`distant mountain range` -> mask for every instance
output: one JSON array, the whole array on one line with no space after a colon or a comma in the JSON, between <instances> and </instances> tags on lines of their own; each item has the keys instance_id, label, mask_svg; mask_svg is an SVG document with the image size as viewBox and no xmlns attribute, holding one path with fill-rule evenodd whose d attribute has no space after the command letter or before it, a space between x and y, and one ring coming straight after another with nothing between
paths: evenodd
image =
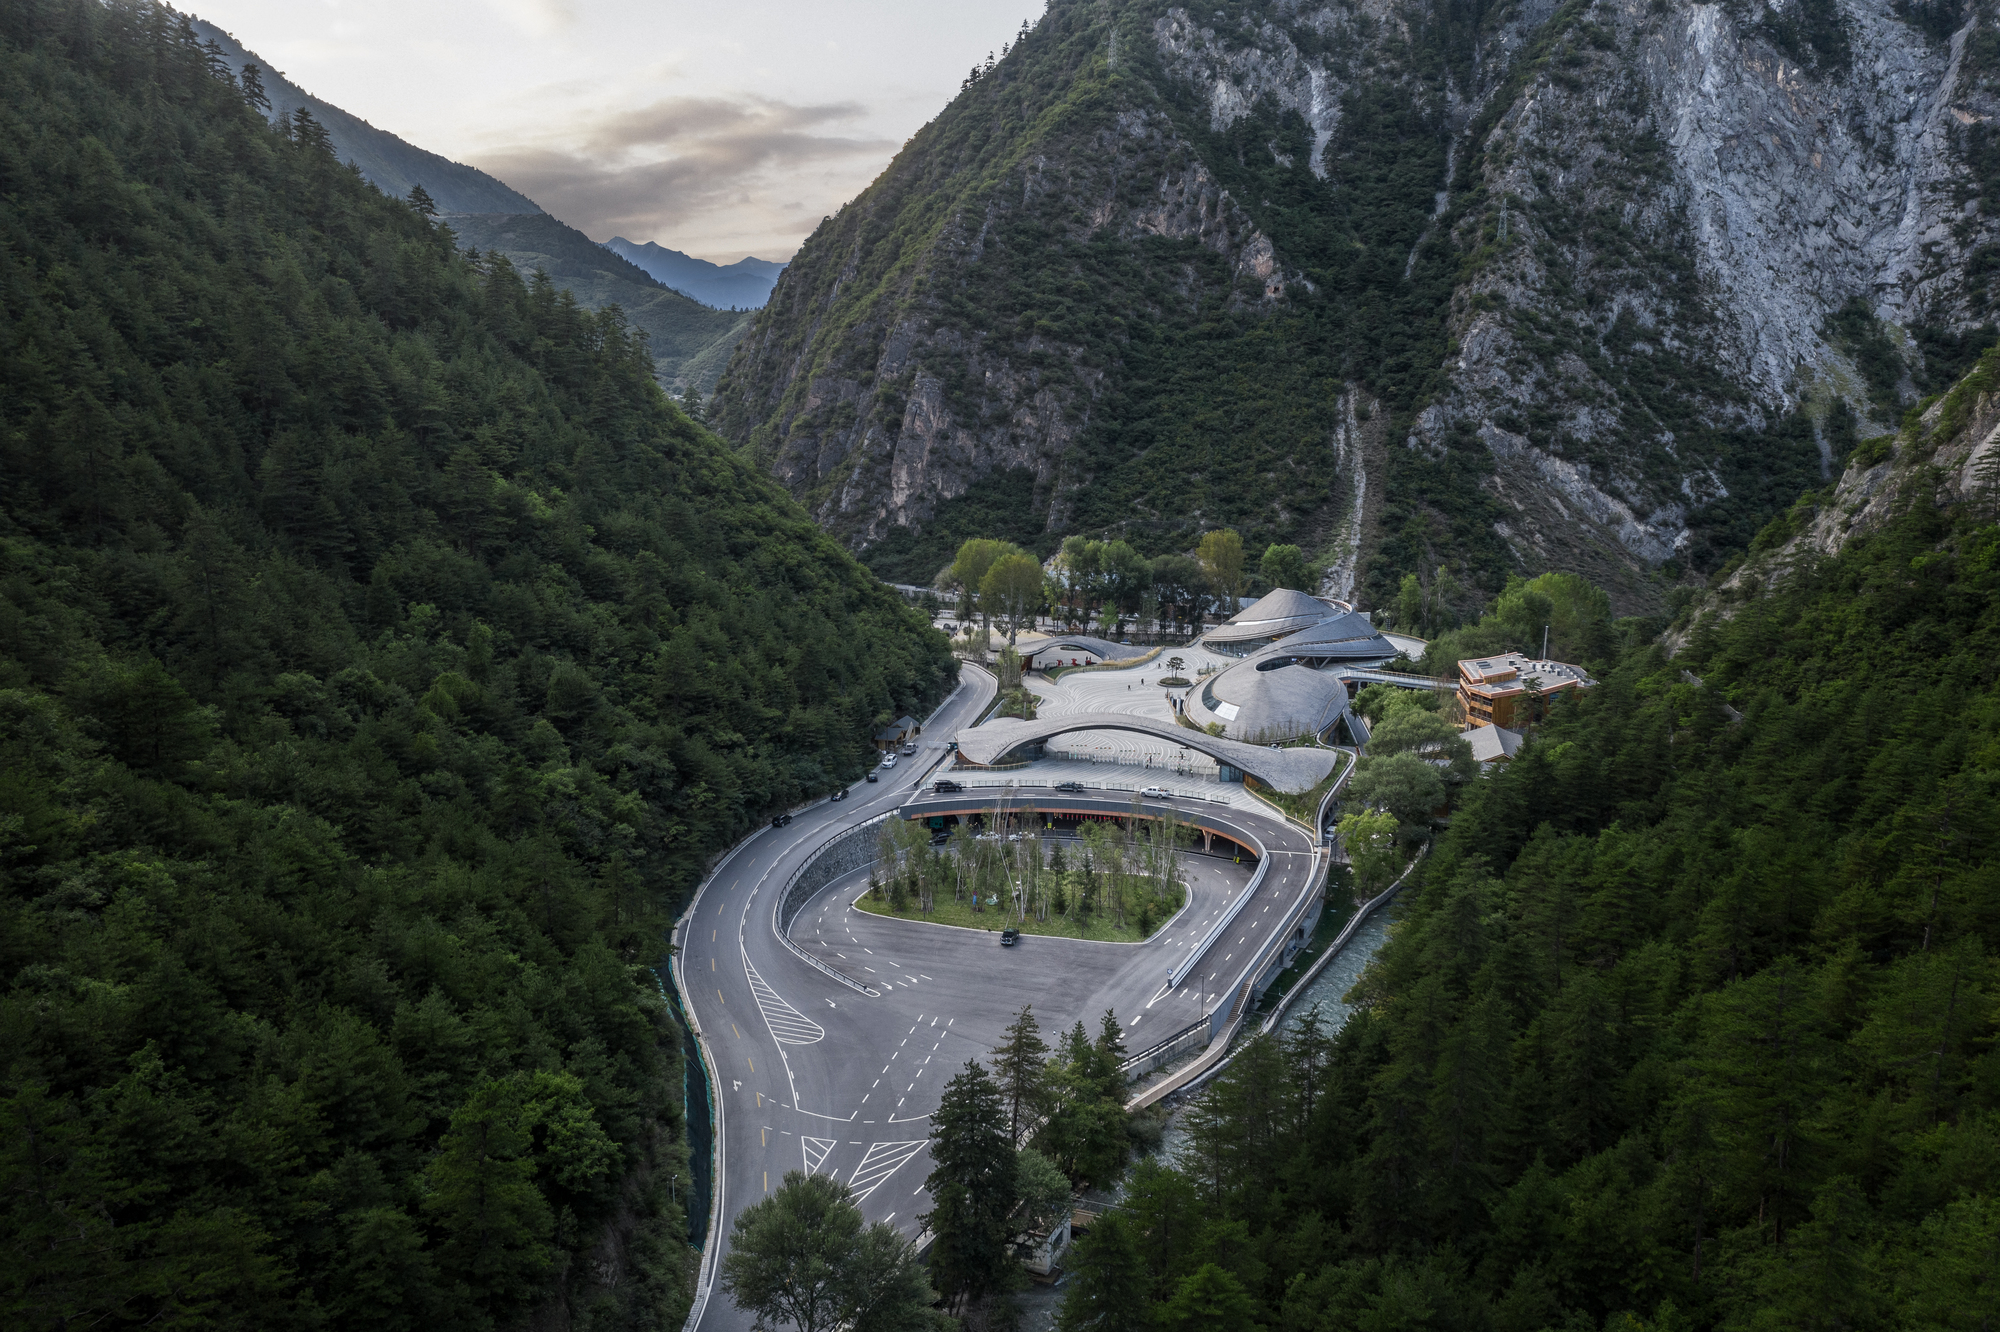
<instances>
[{"instance_id":1,"label":"distant mountain range","mask_svg":"<svg viewBox=\"0 0 2000 1332\"><path fill-rule=\"evenodd\" d=\"M407 197L413 185L421 183L443 212L524 214L542 212L538 204L486 173L415 146L303 91L228 33L197 17L192 24L201 38L215 43L238 78L245 63L257 64L275 119L303 106L326 128L339 157L358 166L367 180L392 197Z\"/></svg>"},{"instance_id":2,"label":"distant mountain range","mask_svg":"<svg viewBox=\"0 0 2000 1332\"><path fill-rule=\"evenodd\" d=\"M640 244L616 236L602 246L648 273L660 283L707 305L726 310L757 310L764 306L785 264L748 257L728 266L719 266L651 242Z\"/></svg>"}]
</instances>

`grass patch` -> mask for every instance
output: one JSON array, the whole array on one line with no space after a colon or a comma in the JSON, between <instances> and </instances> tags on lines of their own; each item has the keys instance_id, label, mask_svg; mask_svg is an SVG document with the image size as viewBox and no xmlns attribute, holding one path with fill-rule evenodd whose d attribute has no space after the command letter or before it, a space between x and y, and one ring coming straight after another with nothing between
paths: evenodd
<instances>
[{"instance_id":1,"label":"grass patch","mask_svg":"<svg viewBox=\"0 0 2000 1332\"><path fill-rule=\"evenodd\" d=\"M856 905L861 910L878 916L990 931L996 935L1011 923L1025 934L1114 942L1141 942L1150 935L1139 932L1136 919L1122 927L1110 916L1095 914L1085 922L1063 915L1053 915L1046 921L1017 921L999 907L976 912L968 902L939 896L931 913L920 912L913 906L901 912L891 910L887 902L870 893L863 895ZM1181 909L1178 903L1158 924L1163 924Z\"/></svg>"}]
</instances>

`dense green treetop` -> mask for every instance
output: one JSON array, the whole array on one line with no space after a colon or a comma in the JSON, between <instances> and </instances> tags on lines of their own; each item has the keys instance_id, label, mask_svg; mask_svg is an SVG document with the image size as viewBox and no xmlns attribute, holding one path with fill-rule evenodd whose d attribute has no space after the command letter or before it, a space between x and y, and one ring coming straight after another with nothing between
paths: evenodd
<instances>
[{"instance_id":1,"label":"dense green treetop","mask_svg":"<svg viewBox=\"0 0 2000 1332\"><path fill-rule=\"evenodd\" d=\"M29 1328L82 1318L241 1326L494 1326L557 1300L570 1320L664 1327L687 1297L680 1067L657 980L666 922L707 858L765 814L860 772L876 715L922 711L949 682L945 642L817 531L792 501L664 400L642 340L612 311L586 313L543 281L457 253L450 233L337 163L309 116L270 128L171 11L135 0L12 0L0 6L0 1154L0 1322ZM599 1284L593 1249L617 1270Z\"/></svg>"}]
</instances>

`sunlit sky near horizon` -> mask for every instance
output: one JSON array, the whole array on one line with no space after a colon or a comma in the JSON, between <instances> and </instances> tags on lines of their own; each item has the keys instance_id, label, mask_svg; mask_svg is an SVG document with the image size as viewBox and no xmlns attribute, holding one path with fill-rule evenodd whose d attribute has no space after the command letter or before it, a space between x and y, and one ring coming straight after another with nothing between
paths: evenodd
<instances>
[{"instance_id":1,"label":"sunlit sky near horizon","mask_svg":"<svg viewBox=\"0 0 2000 1332\"><path fill-rule=\"evenodd\" d=\"M968 70L1042 12L1043 0L738 0L703 4L625 0L181 0L182 8L221 27L306 91L424 148L484 169L596 239L651 240L723 264L743 257L787 260L814 226L867 186L908 138L951 100Z\"/></svg>"}]
</instances>

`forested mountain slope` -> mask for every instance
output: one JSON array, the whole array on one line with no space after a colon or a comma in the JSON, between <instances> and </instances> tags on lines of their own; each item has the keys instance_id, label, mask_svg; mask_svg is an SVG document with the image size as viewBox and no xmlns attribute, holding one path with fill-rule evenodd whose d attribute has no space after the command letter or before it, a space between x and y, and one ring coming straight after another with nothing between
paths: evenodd
<instances>
[{"instance_id":1,"label":"forested mountain slope","mask_svg":"<svg viewBox=\"0 0 2000 1332\"><path fill-rule=\"evenodd\" d=\"M365 178L391 197L406 198L413 187L421 184L441 209L454 212L499 213L539 212L537 204L493 176L412 144L304 91L222 29L195 17L191 20L199 37L216 45L231 73L239 75L246 64L257 64L273 118L287 118L303 106L326 128L337 158L357 165Z\"/></svg>"},{"instance_id":2,"label":"forested mountain slope","mask_svg":"<svg viewBox=\"0 0 2000 1332\"><path fill-rule=\"evenodd\" d=\"M2000 354L1991 353L1939 412L1859 456L1837 493L1831 486L1767 528L1749 565L1686 621L1671 658L1641 623L1605 624L1598 687L1558 707L1512 763L1477 783L1396 910L1390 939L1353 994L1362 1007L1334 1037L1300 1030L1246 1049L1192 1115L1185 1173L1142 1168L1132 1190L1131 1231L1085 1247L1073 1285L1175 1321L1186 1307L1230 1309L1240 1327L1492 1329L1898 1329L1975 1332L2000 1320L2000 584L2000 467L1967 462L1992 455ZM1816 549L1808 537L1823 517L1846 537Z\"/></svg>"},{"instance_id":3,"label":"forested mountain slope","mask_svg":"<svg viewBox=\"0 0 2000 1332\"><path fill-rule=\"evenodd\" d=\"M502 254L518 268L541 272L588 309L603 309L616 304L634 327L646 333L659 380L675 393L691 389L704 398L715 384L749 322L749 315L707 306L668 286L611 248L591 241L585 234L544 213L522 214L452 214L442 219L455 232L462 247Z\"/></svg>"},{"instance_id":4,"label":"forested mountain slope","mask_svg":"<svg viewBox=\"0 0 2000 1332\"><path fill-rule=\"evenodd\" d=\"M1146 554L1185 549L1202 527L1235 525L1251 547L1295 540L1375 604L1408 572L1490 594L1510 567L1588 573L1628 609L1659 605L1666 577L1710 571L1853 445L1962 373L1991 335L1988 286L2000 214L1991 186L2000 36L1992 6L1813 0L1782 6L1593 0L1459 5L1420 0L1235 0L1189 8L1153 0L1061 0L908 145L872 187L814 234L788 269L719 388L716 418L876 567L927 580L960 535L995 535L1048 547L1064 532L1124 535Z\"/></svg>"},{"instance_id":5,"label":"forested mountain slope","mask_svg":"<svg viewBox=\"0 0 2000 1332\"><path fill-rule=\"evenodd\" d=\"M688 1269L680 1064L655 975L667 920L709 856L764 815L860 771L876 717L925 709L952 671L943 641L853 562L778 488L666 403L633 331L498 262L470 264L444 230L343 167L310 117L270 127L170 10L133 0L6 0L0 10L0 1173L0 1323L22 1328L134 1323L236 1327L668 1326L684 1307Z\"/></svg>"}]
</instances>

